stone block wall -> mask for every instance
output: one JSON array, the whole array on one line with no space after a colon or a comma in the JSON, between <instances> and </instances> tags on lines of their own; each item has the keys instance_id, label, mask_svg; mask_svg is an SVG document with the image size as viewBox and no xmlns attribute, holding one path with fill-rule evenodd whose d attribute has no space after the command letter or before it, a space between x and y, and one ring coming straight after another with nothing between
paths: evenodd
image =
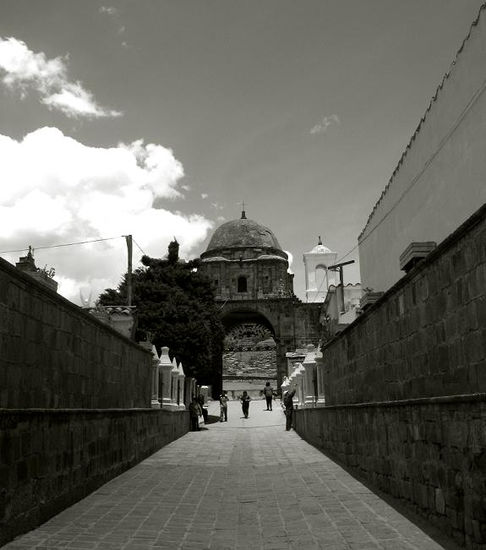
<instances>
[{"instance_id":1,"label":"stone block wall","mask_svg":"<svg viewBox=\"0 0 486 550\"><path fill-rule=\"evenodd\" d=\"M189 428L188 412L150 409L152 384L152 354L105 324L0 258L0 546L17 535L35 527L163 446L186 433Z\"/></svg>"},{"instance_id":2,"label":"stone block wall","mask_svg":"<svg viewBox=\"0 0 486 550\"><path fill-rule=\"evenodd\" d=\"M0 408L125 408L150 406L151 382L151 354L127 338L100 322L92 316L0 258Z\"/></svg>"},{"instance_id":3,"label":"stone block wall","mask_svg":"<svg viewBox=\"0 0 486 550\"><path fill-rule=\"evenodd\" d=\"M396 400L425 397L486 392L486 204L443 242L423 261L405 276L374 305L323 349L324 380L327 404L339 404Z\"/></svg>"},{"instance_id":4,"label":"stone block wall","mask_svg":"<svg viewBox=\"0 0 486 550\"><path fill-rule=\"evenodd\" d=\"M189 413L185 411L168 412L154 409L116 410L53 410L0 410L0 546L17 535L35 527L170 442L185 434L189 428Z\"/></svg>"},{"instance_id":5,"label":"stone block wall","mask_svg":"<svg viewBox=\"0 0 486 550\"><path fill-rule=\"evenodd\" d=\"M276 352L274 348L270 350L227 351L223 352L223 376L260 377L266 376L270 379L276 379Z\"/></svg>"},{"instance_id":6,"label":"stone block wall","mask_svg":"<svg viewBox=\"0 0 486 550\"><path fill-rule=\"evenodd\" d=\"M481 208L349 326L324 347L322 359L317 359L317 380L323 383L326 407L296 410L295 428L306 439L380 489L400 499L428 520L471 549L486 549L486 205Z\"/></svg>"},{"instance_id":7,"label":"stone block wall","mask_svg":"<svg viewBox=\"0 0 486 550\"><path fill-rule=\"evenodd\" d=\"M436 398L364 405L348 405L298 410L295 419L296 430L308 441L373 485L399 499L458 542L472 549L486 548L486 394L470 397Z\"/></svg>"}]
</instances>

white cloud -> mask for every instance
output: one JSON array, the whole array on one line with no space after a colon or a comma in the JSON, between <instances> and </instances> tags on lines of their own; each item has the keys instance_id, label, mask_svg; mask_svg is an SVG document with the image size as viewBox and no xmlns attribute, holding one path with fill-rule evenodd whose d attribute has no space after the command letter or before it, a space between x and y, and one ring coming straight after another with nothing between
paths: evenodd
<instances>
[{"instance_id":1,"label":"white cloud","mask_svg":"<svg viewBox=\"0 0 486 550\"><path fill-rule=\"evenodd\" d=\"M333 124L340 125L340 120L337 114L333 114L329 116L324 116L321 121L310 129L310 134L313 135L326 133L327 129Z\"/></svg>"},{"instance_id":2,"label":"white cloud","mask_svg":"<svg viewBox=\"0 0 486 550\"><path fill-rule=\"evenodd\" d=\"M20 90L21 97L24 97L29 89L37 91L40 95L42 102L52 109L58 109L67 116L73 118L82 117L95 118L121 116L120 112L103 108L96 101L92 93L88 90L78 81L69 81L67 74L67 56L50 59L42 52L36 53L29 49L25 43L12 37L4 39L0 36L0 74L1 80L8 88Z\"/></svg>"},{"instance_id":3,"label":"white cloud","mask_svg":"<svg viewBox=\"0 0 486 550\"><path fill-rule=\"evenodd\" d=\"M184 174L183 166L174 156L171 150L157 144L144 144L142 140L109 148L89 147L65 135L57 128L39 128L19 141L0 134L0 212L0 250L13 250L31 245L40 247L34 255L38 266L55 266L61 294L79 304L79 287L92 287L94 299L103 288L116 286L126 268L126 246L123 238L85 245L42 250L41 246L131 234L147 254L157 257L165 256L169 242L175 235L181 246L181 256L187 256L205 239L212 226L211 221L197 214L187 216L167 209L153 207L154 199L169 200L180 195L180 181ZM2 255L11 262L15 262L20 254ZM134 247L134 260L141 257L138 247Z\"/></svg>"},{"instance_id":4,"label":"white cloud","mask_svg":"<svg viewBox=\"0 0 486 550\"><path fill-rule=\"evenodd\" d=\"M203 200L208 198L209 195L206 193L201 193L201 197Z\"/></svg>"},{"instance_id":5,"label":"white cloud","mask_svg":"<svg viewBox=\"0 0 486 550\"><path fill-rule=\"evenodd\" d=\"M112 16L117 14L118 11L115 7L111 6L102 6L98 9L100 13Z\"/></svg>"}]
</instances>

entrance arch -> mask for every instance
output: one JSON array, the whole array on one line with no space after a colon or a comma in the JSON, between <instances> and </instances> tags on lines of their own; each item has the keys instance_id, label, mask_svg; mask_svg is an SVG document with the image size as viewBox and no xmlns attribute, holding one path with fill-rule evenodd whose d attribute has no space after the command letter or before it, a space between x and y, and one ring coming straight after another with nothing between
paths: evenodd
<instances>
[{"instance_id":1,"label":"entrance arch","mask_svg":"<svg viewBox=\"0 0 486 550\"><path fill-rule=\"evenodd\" d=\"M260 391L268 380L276 390L277 386L277 345L274 328L267 318L259 312L241 309L228 312L222 319L226 335L223 356L223 389L230 399L237 399L245 389L253 399L260 398Z\"/></svg>"}]
</instances>

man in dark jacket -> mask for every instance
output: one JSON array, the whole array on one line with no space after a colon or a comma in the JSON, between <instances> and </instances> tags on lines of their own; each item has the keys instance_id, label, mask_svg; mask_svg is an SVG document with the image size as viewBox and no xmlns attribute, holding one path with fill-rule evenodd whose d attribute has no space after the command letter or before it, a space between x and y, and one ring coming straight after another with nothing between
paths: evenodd
<instances>
[{"instance_id":1,"label":"man in dark jacket","mask_svg":"<svg viewBox=\"0 0 486 550\"><path fill-rule=\"evenodd\" d=\"M272 410L273 388L270 386L270 382L266 382L266 384L263 390L263 393L265 397L266 401L267 409L265 410L269 411L268 410L272 411Z\"/></svg>"},{"instance_id":2,"label":"man in dark jacket","mask_svg":"<svg viewBox=\"0 0 486 550\"><path fill-rule=\"evenodd\" d=\"M293 397L295 394L295 390L289 391L285 392L283 401L285 409L286 421L286 430L289 431L292 426L292 420L294 407L293 402Z\"/></svg>"}]
</instances>

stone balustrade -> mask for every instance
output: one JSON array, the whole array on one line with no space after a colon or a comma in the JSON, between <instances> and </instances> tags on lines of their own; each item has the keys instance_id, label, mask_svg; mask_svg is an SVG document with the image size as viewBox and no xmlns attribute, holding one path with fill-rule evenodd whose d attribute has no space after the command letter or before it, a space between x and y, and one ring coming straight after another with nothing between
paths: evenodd
<instances>
[{"instance_id":1,"label":"stone balustrade","mask_svg":"<svg viewBox=\"0 0 486 550\"><path fill-rule=\"evenodd\" d=\"M186 406L190 403L192 397L196 392L196 379L185 375L182 363L177 364L175 357L171 362L168 347L162 347L160 358L154 345L152 348L153 359L152 364L152 391L151 404L152 408L161 408L167 410L186 410Z\"/></svg>"},{"instance_id":2,"label":"stone balustrade","mask_svg":"<svg viewBox=\"0 0 486 550\"><path fill-rule=\"evenodd\" d=\"M281 385L282 395L287 391L291 391L295 390L294 401L295 408L312 408L318 406L324 406L325 402L323 377L322 353L311 344L309 344L303 357L303 361L294 363L291 371L288 377L285 377Z\"/></svg>"}]
</instances>

